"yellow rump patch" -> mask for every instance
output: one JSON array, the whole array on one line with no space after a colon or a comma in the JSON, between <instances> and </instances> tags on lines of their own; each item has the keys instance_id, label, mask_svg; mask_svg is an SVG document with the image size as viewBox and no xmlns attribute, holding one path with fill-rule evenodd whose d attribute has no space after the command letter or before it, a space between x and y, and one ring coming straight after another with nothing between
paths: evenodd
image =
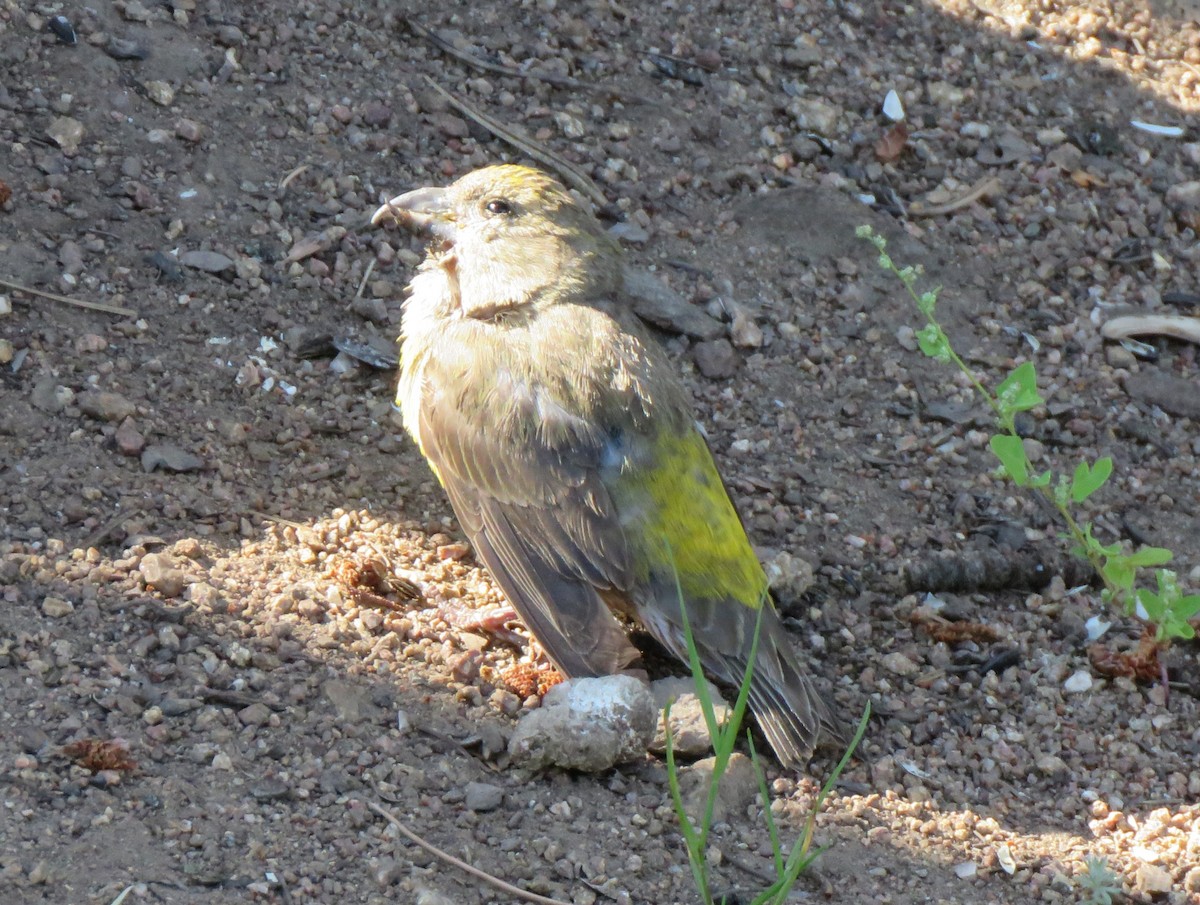
<instances>
[{"instance_id":1,"label":"yellow rump patch","mask_svg":"<svg viewBox=\"0 0 1200 905\"><path fill-rule=\"evenodd\" d=\"M651 574L677 572L685 599L732 599L752 608L760 606L767 589L767 579L727 493L705 441L696 431L679 434L660 434L644 450L629 457L614 490L618 511L633 554L638 579L647 580Z\"/></svg>"}]
</instances>

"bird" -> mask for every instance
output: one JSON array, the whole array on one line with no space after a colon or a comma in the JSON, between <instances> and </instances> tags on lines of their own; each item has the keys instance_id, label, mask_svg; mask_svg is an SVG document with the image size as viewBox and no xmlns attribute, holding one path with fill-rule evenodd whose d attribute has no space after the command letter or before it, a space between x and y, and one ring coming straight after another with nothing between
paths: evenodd
<instances>
[{"instance_id":1,"label":"bird","mask_svg":"<svg viewBox=\"0 0 1200 905\"><path fill-rule=\"evenodd\" d=\"M394 222L430 236L430 243L403 302L396 401L405 428L432 469L474 551L552 663L567 678L640 672L642 654L629 638L629 627L639 627L680 662L689 663L684 612L703 670L718 683L741 686L758 624L759 634L747 701L761 731L784 768L804 767L818 742L845 738L842 726L795 649L769 595L768 582L693 413L693 402L665 349L637 322L623 288L623 252L592 213L549 174L530 167L501 163L470 172L448 185L418 188L390 199L373 214L372 225Z\"/></svg>"}]
</instances>

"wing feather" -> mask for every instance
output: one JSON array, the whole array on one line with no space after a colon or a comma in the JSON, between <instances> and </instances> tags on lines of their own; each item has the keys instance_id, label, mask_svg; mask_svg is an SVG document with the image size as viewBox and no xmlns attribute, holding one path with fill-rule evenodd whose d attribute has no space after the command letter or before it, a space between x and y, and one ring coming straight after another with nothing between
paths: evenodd
<instances>
[{"instance_id":1,"label":"wing feather","mask_svg":"<svg viewBox=\"0 0 1200 905\"><path fill-rule=\"evenodd\" d=\"M763 616L749 694L750 709L781 764L788 768L803 767L823 735L836 740L842 735L829 707L796 659L786 630L769 602ZM709 615L727 612L731 604L689 600L689 616L698 653L705 672L727 686L738 688L743 680L751 648L754 615L747 612L735 626L725 625L722 631ZM650 632L672 654L686 662L688 655L680 619L660 617L646 623Z\"/></svg>"},{"instance_id":2,"label":"wing feather","mask_svg":"<svg viewBox=\"0 0 1200 905\"><path fill-rule=\"evenodd\" d=\"M600 593L625 593L631 589L631 562L625 536L599 472L606 434L554 405L538 405L534 391L509 378L502 380L509 397L502 403L473 408L437 389L450 384L436 379L426 381L419 426L424 453L432 464L476 553L556 665L567 675L606 675L626 669L639 655Z\"/></svg>"}]
</instances>

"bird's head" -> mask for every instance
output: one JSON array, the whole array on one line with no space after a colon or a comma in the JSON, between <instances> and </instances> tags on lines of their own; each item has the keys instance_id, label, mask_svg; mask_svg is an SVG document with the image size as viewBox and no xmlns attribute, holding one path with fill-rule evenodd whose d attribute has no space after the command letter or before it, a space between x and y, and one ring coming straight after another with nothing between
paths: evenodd
<instances>
[{"instance_id":1,"label":"bird's head","mask_svg":"<svg viewBox=\"0 0 1200 905\"><path fill-rule=\"evenodd\" d=\"M539 170L515 165L497 165L474 171L446 187L422 187L391 199L372 216L373 225L393 220L428 232L434 237L428 265L443 270L449 291L456 297L450 300L465 316L486 319L527 306L538 306L566 301L585 302L611 293L619 287L621 268L619 248L590 213L555 180Z\"/></svg>"}]
</instances>

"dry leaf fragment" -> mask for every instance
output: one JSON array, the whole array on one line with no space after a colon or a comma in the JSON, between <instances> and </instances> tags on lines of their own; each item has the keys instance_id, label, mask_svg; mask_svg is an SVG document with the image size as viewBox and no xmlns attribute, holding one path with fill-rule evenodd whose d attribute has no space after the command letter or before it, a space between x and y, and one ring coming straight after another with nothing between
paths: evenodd
<instances>
[{"instance_id":1,"label":"dry leaf fragment","mask_svg":"<svg viewBox=\"0 0 1200 905\"><path fill-rule=\"evenodd\" d=\"M554 668L540 668L529 663L519 663L500 672L499 676L510 689L521 698L527 698L535 694L543 696L554 686L564 681L564 677Z\"/></svg>"},{"instance_id":2,"label":"dry leaf fragment","mask_svg":"<svg viewBox=\"0 0 1200 905\"><path fill-rule=\"evenodd\" d=\"M934 199L942 197L939 189L935 189L924 201L913 202L908 208L911 215L922 217L939 216L957 211L1000 191L1002 187L1000 180L995 177L987 177L979 181L961 196L945 203L932 203Z\"/></svg>"},{"instance_id":3,"label":"dry leaf fragment","mask_svg":"<svg viewBox=\"0 0 1200 905\"><path fill-rule=\"evenodd\" d=\"M1070 179L1078 186L1082 188L1087 188L1104 187L1105 183L1098 177L1082 169L1076 169L1070 175Z\"/></svg>"},{"instance_id":4,"label":"dry leaf fragment","mask_svg":"<svg viewBox=\"0 0 1200 905\"><path fill-rule=\"evenodd\" d=\"M882 162L887 163L896 160L904 151L908 137L908 129L905 121L899 121L888 129L875 144L875 152L878 159Z\"/></svg>"},{"instance_id":5,"label":"dry leaf fragment","mask_svg":"<svg viewBox=\"0 0 1200 905\"><path fill-rule=\"evenodd\" d=\"M372 605L381 605L379 595L392 594L403 600L418 600L423 598L422 591L416 583L406 578L392 574L386 561L378 556L345 557L335 561L326 572L326 577L330 578L353 596ZM392 609L397 608L393 602L386 601Z\"/></svg>"},{"instance_id":6,"label":"dry leaf fragment","mask_svg":"<svg viewBox=\"0 0 1200 905\"><path fill-rule=\"evenodd\" d=\"M949 622L943 623L929 622L921 627L936 641L951 644L972 641L980 643L989 643L999 640L1000 635L999 631L992 627L981 623L973 622Z\"/></svg>"},{"instance_id":7,"label":"dry leaf fragment","mask_svg":"<svg viewBox=\"0 0 1200 905\"><path fill-rule=\"evenodd\" d=\"M71 743L63 747L62 752L78 765L95 773L106 771L133 771L136 767L136 762L130 757L127 742L123 740L106 740L95 738L88 738Z\"/></svg>"},{"instance_id":8,"label":"dry leaf fragment","mask_svg":"<svg viewBox=\"0 0 1200 905\"><path fill-rule=\"evenodd\" d=\"M1134 650L1122 652L1112 650L1107 645L1100 643L1091 645L1088 649L1089 658L1095 670L1100 674L1111 677L1125 677L1148 683L1158 681L1162 676L1162 665L1159 658L1160 646L1151 635L1144 635Z\"/></svg>"},{"instance_id":9,"label":"dry leaf fragment","mask_svg":"<svg viewBox=\"0 0 1200 905\"><path fill-rule=\"evenodd\" d=\"M320 236L306 236L293 245L283 263L292 263L300 261L324 251L329 245Z\"/></svg>"}]
</instances>

